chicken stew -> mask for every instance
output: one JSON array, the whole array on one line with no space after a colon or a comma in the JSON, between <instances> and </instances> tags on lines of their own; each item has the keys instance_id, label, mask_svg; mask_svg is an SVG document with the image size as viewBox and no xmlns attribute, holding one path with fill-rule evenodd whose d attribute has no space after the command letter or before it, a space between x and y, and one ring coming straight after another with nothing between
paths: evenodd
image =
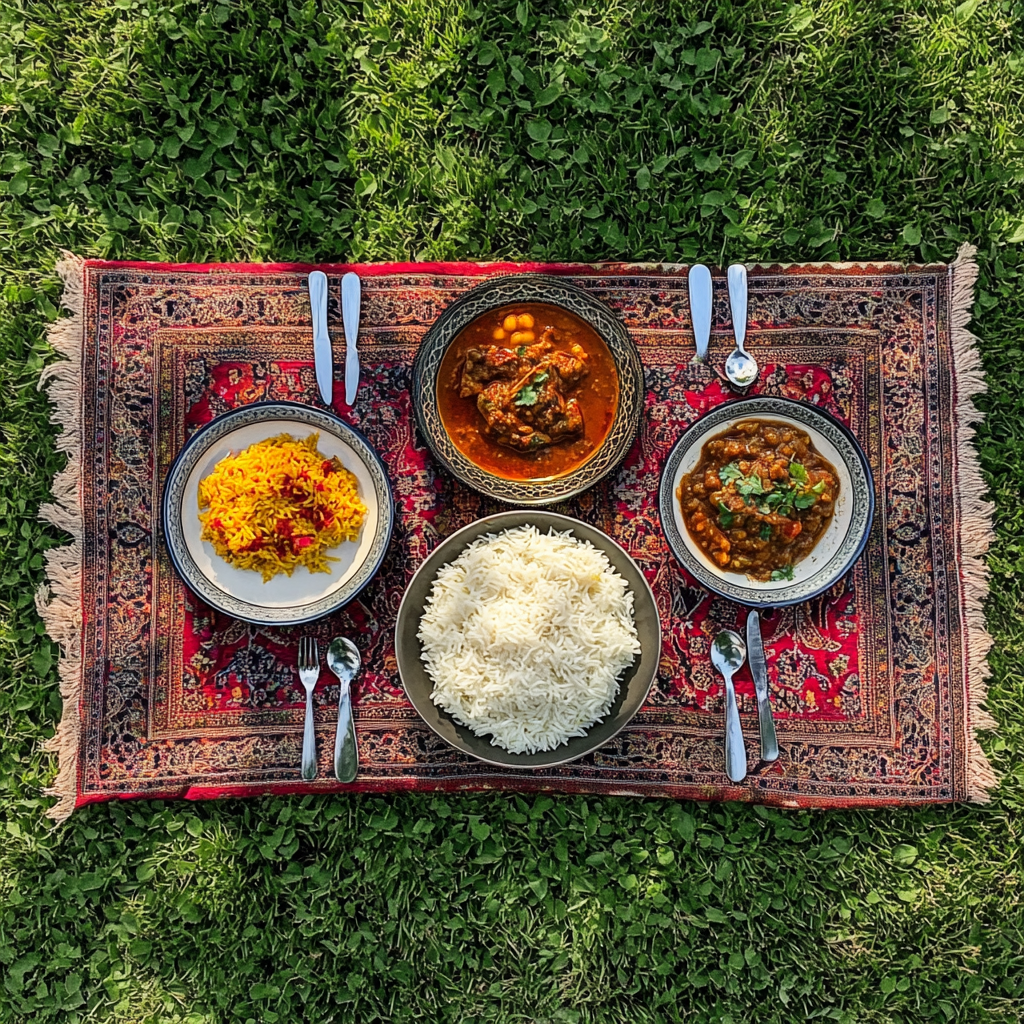
<instances>
[{"instance_id":1,"label":"chicken stew","mask_svg":"<svg viewBox=\"0 0 1024 1024\"><path fill-rule=\"evenodd\" d=\"M563 308L542 303L524 303L499 308L475 319L458 334L443 358L438 377L438 404L442 423L456 447L475 464L507 479L548 479L572 472L597 451L612 426L618 402L618 375L610 350L593 328Z\"/></svg>"}]
</instances>

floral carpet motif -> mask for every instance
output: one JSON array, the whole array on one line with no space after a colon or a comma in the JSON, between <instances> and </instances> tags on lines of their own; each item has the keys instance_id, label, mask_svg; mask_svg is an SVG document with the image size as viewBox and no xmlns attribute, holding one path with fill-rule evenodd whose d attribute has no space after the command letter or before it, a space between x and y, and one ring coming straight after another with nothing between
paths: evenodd
<instances>
[{"instance_id":1,"label":"floral carpet motif","mask_svg":"<svg viewBox=\"0 0 1024 1024\"><path fill-rule=\"evenodd\" d=\"M387 464L397 505L395 534L380 573L359 597L333 616L308 626L284 629L250 626L210 609L187 590L170 565L159 529L161 487L170 464L188 437L214 417L241 405L278 398L320 405L313 367L306 268L277 266L177 266L76 261L65 265L69 295L81 303L58 346L72 358L51 375L76 385L77 419L56 399L72 463L49 518L81 526L80 548L50 566L55 596L43 614L66 649L58 817L83 804L120 797L189 796L344 790L518 789L746 800L794 806L840 806L980 799L993 780L972 731L990 723L981 708L986 642L979 611L985 583L978 562L989 533L970 437L970 395L982 387L965 324L973 267L969 260L947 266L823 265L751 269L749 346L764 370L756 391L813 402L846 422L865 448L876 483L877 511L867 550L848 576L819 599L765 616L763 627L781 756L774 764L758 762L756 703L748 668L737 677L737 694L750 757L749 778L734 786L723 773L724 690L709 661L710 641L721 627L742 628L746 610L697 588L669 551L656 513L660 471L676 438L705 411L732 398L711 368L695 364L683 266L379 265L362 267L361 385L355 407L345 406L338 380L334 409L367 436ZM437 468L415 430L409 401L412 362L420 339L442 308L489 275L525 270L562 274L606 303L622 318L640 349L646 377L646 412L639 436L618 472L559 510L607 531L633 555L653 587L664 627L659 671L646 705L623 733L585 760L547 771L506 771L465 758L430 733L406 699L396 669L393 633L399 602L412 574L439 539L501 506L464 487ZM353 692L361 772L350 787L335 783L330 764L338 694L325 667L315 693L320 776L310 784L298 778L305 699L295 668L299 635L309 633L324 647L339 633L355 639L364 661ZM710 364L721 364L732 345L725 281L717 279ZM339 267L326 267L338 377L342 347Z\"/></svg>"}]
</instances>

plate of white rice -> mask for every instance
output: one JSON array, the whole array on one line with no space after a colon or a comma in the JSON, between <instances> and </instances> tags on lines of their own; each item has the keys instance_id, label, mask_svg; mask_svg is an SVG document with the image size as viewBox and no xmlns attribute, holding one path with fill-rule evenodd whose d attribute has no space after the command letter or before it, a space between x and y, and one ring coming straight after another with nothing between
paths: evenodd
<instances>
[{"instance_id":1,"label":"plate of white rice","mask_svg":"<svg viewBox=\"0 0 1024 1024\"><path fill-rule=\"evenodd\" d=\"M654 680L660 651L660 625L654 599L644 576L628 554L604 533L578 520L548 512L505 512L475 522L447 538L419 568L404 596L395 630L398 667L407 695L428 725L452 746L483 761L507 767L541 768L576 760L610 741L640 709Z\"/></svg>"}]
</instances>

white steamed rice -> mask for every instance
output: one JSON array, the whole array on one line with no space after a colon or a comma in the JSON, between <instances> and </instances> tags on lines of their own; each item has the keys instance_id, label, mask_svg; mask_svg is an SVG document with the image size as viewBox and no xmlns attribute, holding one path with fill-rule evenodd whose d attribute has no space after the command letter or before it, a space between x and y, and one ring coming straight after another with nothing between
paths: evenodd
<instances>
[{"instance_id":1,"label":"white steamed rice","mask_svg":"<svg viewBox=\"0 0 1024 1024\"><path fill-rule=\"evenodd\" d=\"M492 735L492 743L514 753L548 751L579 735L606 715L619 689L618 677L640 651L633 611L633 595L604 553L568 532L542 534L533 526L522 526L476 539L458 558L442 567L435 578L419 627L423 661L433 682L432 701L478 735Z\"/></svg>"}]
</instances>

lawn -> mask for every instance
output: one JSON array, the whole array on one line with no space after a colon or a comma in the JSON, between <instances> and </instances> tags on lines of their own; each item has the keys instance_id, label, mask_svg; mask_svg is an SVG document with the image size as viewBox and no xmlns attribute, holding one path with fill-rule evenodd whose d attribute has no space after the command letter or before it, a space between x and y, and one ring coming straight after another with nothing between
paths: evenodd
<instances>
[{"instance_id":1,"label":"lawn","mask_svg":"<svg viewBox=\"0 0 1024 1024\"><path fill-rule=\"evenodd\" d=\"M247 1021L656 1022L1007 1022L1024 1020L1024 908L1021 903L1024 721L1024 402L1020 388L1024 211L1024 4L1021 0L691 3L426 0L214 3L207 0L7 0L0 7L0 654L0 1021ZM1000 728L981 741L1003 781L988 805L836 813L619 799L452 795L101 804L77 812L60 828L44 816L56 761L39 749L60 716L56 655L32 603L46 550L68 540L35 517L61 464L38 372L55 358L44 337L59 308L58 253L154 260L625 259L685 261L878 259L949 260L964 239L978 244L981 273L974 320L990 385L978 442L997 517L987 621L996 638L988 705Z\"/></svg>"}]
</instances>

